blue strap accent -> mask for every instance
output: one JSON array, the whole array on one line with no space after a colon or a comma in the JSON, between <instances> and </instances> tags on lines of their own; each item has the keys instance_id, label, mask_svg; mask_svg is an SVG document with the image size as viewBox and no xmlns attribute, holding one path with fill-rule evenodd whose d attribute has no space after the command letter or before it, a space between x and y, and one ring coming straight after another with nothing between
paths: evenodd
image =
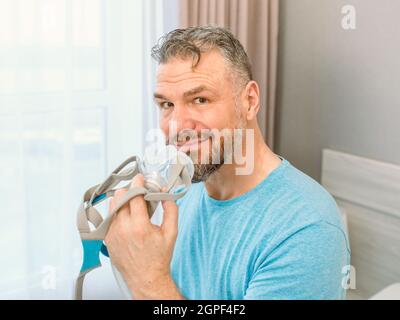
<instances>
[{"instance_id":1,"label":"blue strap accent","mask_svg":"<svg viewBox=\"0 0 400 320\"><path fill-rule=\"evenodd\" d=\"M100 257L99 257L102 245L103 245L103 241L101 240L82 240L83 252L83 263L80 271L83 272L89 269L90 269L101 266Z\"/></svg>"},{"instance_id":2,"label":"blue strap accent","mask_svg":"<svg viewBox=\"0 0 400 320\"><path fill-rule=\"evenodd\" d=\"M101 247L101 252L104 256L109 257L109 253L107 248L104 243L103 243Z\"/></svg>"},{"instance_id":3,"label":"blue strap accent","mask_svg":"<svg viewBox=\"0 0 400 320\"><path fill-rule=\"evenodd\" d=\"M98 196L93 199L93 203L91 204L95 205L98 201L99 202L105 198L106 197L106 193L104 193Z\"/></svg>"}]
</instances>

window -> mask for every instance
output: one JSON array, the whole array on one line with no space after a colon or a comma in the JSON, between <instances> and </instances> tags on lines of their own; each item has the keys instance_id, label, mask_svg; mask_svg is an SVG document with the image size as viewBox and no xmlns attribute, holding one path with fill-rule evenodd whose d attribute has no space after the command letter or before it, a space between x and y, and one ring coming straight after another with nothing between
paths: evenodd
<instances>
[{"instance_id":1,"label":"window","mask_svg":"<svg viewBox=\"0 0 400 320\"><path fill-rule=\"evenodd\" d=\"M175 26L176 16L171 13L175 1L169 1L168 15L162 0L0 0L0 202L2 223L0 227L1 236L0 249L2 256L0 267L0 298L72 298L72 285L80 266L81 247L75 225L76 213L83 192L89 187L100 182L116 165L130 155L143 151L144 134L148 128L157 126L157 113L151 99L156 65L150 59L150 48L162 34Z\"/></svg>"}]
</instances>

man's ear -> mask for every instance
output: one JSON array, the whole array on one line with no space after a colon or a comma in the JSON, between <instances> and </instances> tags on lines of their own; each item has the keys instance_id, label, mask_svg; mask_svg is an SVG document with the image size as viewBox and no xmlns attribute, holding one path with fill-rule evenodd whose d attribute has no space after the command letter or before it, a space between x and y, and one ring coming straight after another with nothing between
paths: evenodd
<instances>
[{"instance_id":1,"label":"man's ear","mask_svg":"<svg viewBox=\"0 0 400 320\"><path fill-rule=\"evenodd\" d=\"M246 108L245 112L247 121L250 121L256 118L258 112L260 108L260 94L259 87L257 83L257 82L252 80L248 82L244 91L243 92L244 106L245 104Z\"/></svg>"}]
</instances>

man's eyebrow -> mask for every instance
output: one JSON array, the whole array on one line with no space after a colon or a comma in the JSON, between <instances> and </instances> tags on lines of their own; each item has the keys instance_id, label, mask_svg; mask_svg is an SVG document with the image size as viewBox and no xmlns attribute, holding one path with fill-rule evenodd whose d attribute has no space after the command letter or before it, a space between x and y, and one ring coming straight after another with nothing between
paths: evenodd
<instances>
[{"instance_id":1,"label":"man's eyebrow","mask_svg":"<svg viewBox=\"0 0 400 320\"><path fill-rule=\"evenodd\" d=\"M154 93L153 97L155 98L153 99L157 99L168 100L166 97L161 94L157 93Z\"/></svg>"},{"instance_id":2,"label":"man's eyebrow","mask_svg":"<svg viewBox=\"0 0 400 320\"><path fill-rule=\"evenodd\" d=\"M195 95L203 91L207 90L208 89L204 86L202 85L197 87L196 87L187 91L182 95L185 97L187 97Z\"/></svg>"},{"instance_id":3,"label":"man's eyebrow","mask_svg":"<svg viewBox=\"0 0 400 320\"><path fill-rule=\"evenodd\" d=\"M184 92L183 96L186 97L192 96L197 94L203 91L209 90L208 89L206 86L202 85L197 87L196 87L185 92ZM155 92L153 96L154 96L154 99L158 99L167 100L169 99L163 95L159 93Z\"/></svg>"}]
</instances>

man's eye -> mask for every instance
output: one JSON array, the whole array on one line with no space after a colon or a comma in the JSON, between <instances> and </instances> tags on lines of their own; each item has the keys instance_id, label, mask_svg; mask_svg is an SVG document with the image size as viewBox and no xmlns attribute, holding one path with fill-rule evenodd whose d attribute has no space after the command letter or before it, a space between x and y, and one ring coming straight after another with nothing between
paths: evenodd
<instances>
[{"instance_id":1,"label":"man's eye","mask_svg":"<svg viewBox=\"0 0 400 320\"><path fill-rule=\"evenodd\" d=\"M194 102L197 104L204 104L208 102L208 99L202 97L198 97L194 99Z\"/></svg>"},{"instance_id":2,"label":"man's eye","mask_svg":"<svg viewBox=\"0 0 400 320\"><path fill-rule=\"evenodd\" d=\"M175 105L171 102L167 101L160 103L160 107L164 109L168 109L174 106Z\"/></svg>"}]
</instances>

